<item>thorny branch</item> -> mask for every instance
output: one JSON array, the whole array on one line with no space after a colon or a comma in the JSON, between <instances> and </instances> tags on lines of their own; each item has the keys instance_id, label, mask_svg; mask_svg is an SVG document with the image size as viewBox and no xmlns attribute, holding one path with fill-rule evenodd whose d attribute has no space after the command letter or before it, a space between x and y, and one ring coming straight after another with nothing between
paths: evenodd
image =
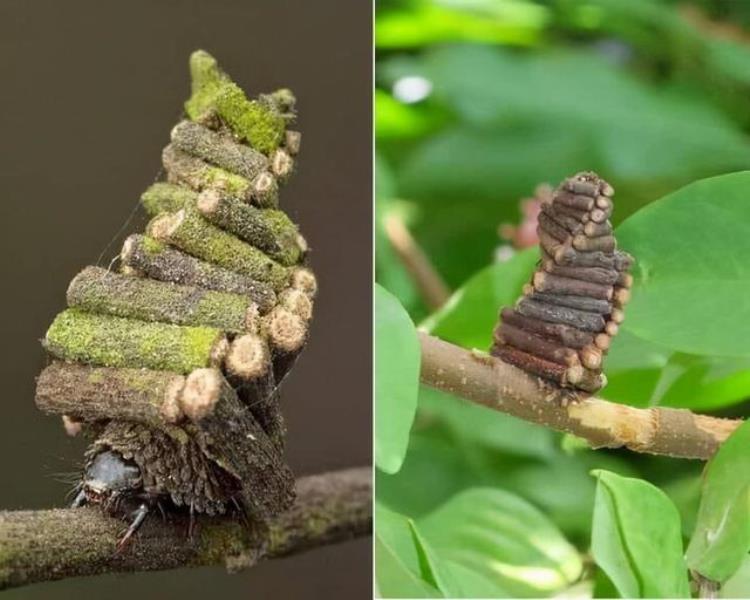
<instances>
[{"instance_id":1,"label":"thorny branch","mask_svg":"<svg viewBox=\"0 0 750 600\"><path fill-rule=\"evenodd\" d=\"M422 353L421 381L428 386L442 390L467 400L556 430L570 433L587 440L593 448L611 448L624 447L637 452L707 460L723 442L743 421L697 415L685 409L659 408L640 409L603 400L592 396L571 400L567 393L509 364L485 354L461 348L424 333L420 333Z\"/></svg>"},{"instance_id":2,"label":"thorny branch","mask_svg":"<svg viewBox=\"0 0 750 600\"><path fill-rule=\"evenodd\" d=\"M158 570L224 564L231 570L249 567L262 559L286 556L312 548L367 535L371 532L372 515L371 496L371 468L363 467L304 477L297 480L297 499L292 508L273 519L267 528L251 530L235 518L199 518L192 540L187 537L187 518L175 516L164 522L154 518L140 530L133 543L117 554L115 548L123 526L121 521L106 516L97 508L63 509L0 512L0 590L38 582L105 573Z\"/></svg>"}]
</instances>

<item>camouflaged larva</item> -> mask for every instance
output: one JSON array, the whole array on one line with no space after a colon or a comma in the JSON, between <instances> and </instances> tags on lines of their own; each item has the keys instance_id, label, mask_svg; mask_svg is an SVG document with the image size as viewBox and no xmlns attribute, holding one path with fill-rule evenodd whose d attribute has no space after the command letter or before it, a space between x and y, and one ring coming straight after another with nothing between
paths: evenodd
<instances>
[{"instance_id":1,"label":"camouflaged larva","mask_svg":"<svg viewBox=\"0 0 750 600\"><path fill-rule=\"evenodd\" d=\"M613 187L593 173L584 171L566 180L542 204L537 227L541 257L539 265L514 308L502 308L499 323L494 332L492 354L528 372L553 382L562 387L592 393L606 385L606 378L602 372L603 361L624 317L624 307L629 299L632 278L628 271L633 261L632 257L618 249L609 219L613 209Z\"/></svg>"},{"instance_id":2,"label":"camouflaged larva","mask_svg":"<svg viewBox=\"0 0 750 600\"><path fill-rule=\"evenodd\" d=\"M71 434L82 428L97 436L86 453L87 463L73 506L96 503L112 513L131 517L131 523L120 544L127 542L155 506L212 515L238 509L257 520L267 520L292 505L295 479L283 459L285 429L277 389L306 343L317 282L307 264L308 247L298 228L278 206L278 190L293 172L301 134L287 129L295 116L295 97L285 89L251 99L221 70L213 57L200 50L189 58L193 92L185 105L187 117L174 127L162 156L166 179L149 186L140 202L152 219L144 233L131 235L122 248L119 271L89 266L73 279L67 291L68 308L57 316L44 338L44 347L55 360L38 378L36 402L41 409L62 415Z\"/></svg>"},{"instance_id":3,"label":"camouflaged larva","mask_svg":"<svg viewBox=\"0 0 750 600\"><path fill-rule=\"evenodd\" d=\"M111 450L137 465L141 472L143 491L147 494L155 496L166 496L178 507L192 507L195 511L212 515L225 513L232 504L232 500L239 497L240 487L237 481L217 465L189 435L179 428L162 431L139 424L122 421L111 421L86 451L87 465L102 451Z\"/></svg>"}]
</instances>

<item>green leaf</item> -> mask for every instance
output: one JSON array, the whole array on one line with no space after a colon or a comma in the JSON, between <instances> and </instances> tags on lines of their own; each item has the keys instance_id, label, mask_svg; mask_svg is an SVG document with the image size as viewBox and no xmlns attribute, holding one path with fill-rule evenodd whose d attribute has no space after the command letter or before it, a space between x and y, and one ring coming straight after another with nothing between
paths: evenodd
<instances>
[{"instance_id":1,"label":"green leaf","mask_svg":"<svg viewBox=\"0 0 750 600\"><path fill-rule=\"evenodd\" d=\"M430 573L440 591L447 597L456 598L494 598L507 597L508 593L494 582L475 570L442 555L435 551L420 532L418 527L413 521L409 520L414 542L425 569Z\"/></svg>"},{"instance_id":2,"label":"green leaf","mask_svg":"<svg viewBox=\"0 0 750 600\"><path fill-rule=\"evenodd\" d=\"M536 247L516 254L507 262L497 263L487 267L475 275L458 290L454 294L442 308L423 323L422 327L434 335L467 348L477 348L487 351L492 341L492 332L498 319L498 313L501 306L512 306L520 294L523 284L529 281L539 257L539 252Z\"/></svg>"},{"instance_id":3,"label":"green leaf","mask_svg":"<svg viewBox=\"0 0 750 600\"><path fill-rule=\"evenodd\" d=\"M688 565L706 578L722 583L735 573L750 550L750 420L740 426L722 445L707 465L696 526L686 554Z\"/></svg>"},{"instance_id":4,"label":"green leaf","mask_svg":"<svg viewBox=\"0 0 750 600\"><path fill-rule=\"evenodd\" d=\"M387 546L377 534L375 540L375 565L377 584L380 598L441 598L440 592L427 584L412 572L408 570L394 553L392 549Z\"/></svg>"},{"instance_id":5,"label":"green leaf","mask_svg":"<svg viewBox=\"0 0 750 600\"><path fill-rule=\"evenodd\" d=\"M680 521L678 511L669 498L658 488L643 480L623 477L605 470L596 470L592 472L598 479L594 510L592 536L592 553L596 562L610 578L623 598L690 598L686 567L683 555Z\"/></svg>"},{"instance_id":6,"label":"green leaf","mask_svg":"<svg viewBox=\"0 0 750 600\"><path fill-rule=\"evenodd\" d=\"M525 501L511 493L489 488L474 488L462 492L425 517L417 520L416 526L439 557L452 561L476 573L513 597L537 597L551 594L566 588L581 575L582 565L579 555L545 516Z\"/></svg>"},{"instance_id":7,"label":"green leaf","mask_svg":"<svg viewBox=\"0 0 750 600\"><path fill-rule=\"evenodd\" d=\"M624 328L614 340L604 366L609 382L600 394L607 399L635 406L668 406L698 410L709 410L741 402L750 395L750 360L746 358L734 358L692 355L673 351L667 347L644 340Z\"/></svg>"},{"instance_id":8,"label":"green leaf","mask_svg":"<svg viewBox=\"0 0 750 600\"><path fill-rule=\"evenodd\" d=\"M375 506L376 540L376 578L380 592L386 597L443 597L436 588L434 576L429 565L425 561L424 551L419 545L412 531L411 520L404 516L388 509L376 501Z\"/></svg>"},{"instance_id":9,"label":"green leaf","mask_svg":"<svg viewBox=\"0 0 750 600\"><path fill-rule=\"evenodd\" d=\"M457 452L455 438L444 427L431 427L427 429L415 429L410 437L406 458L400 471L394 475L388 475L379 470L376 471L376 487L378 500L392 509L411 517L419 517L433 510L443 502L462 489L471 485L476 479L476 474L471 471L464 454Z\"/></svg>"},{"instance_id":10,"label":"green leaf","mask_svg":"<svg viewBox=\"0 0 750 600\"><path fill-rule=\"evenodd\" d=\"M597 167L613 178L640 179L689 176L698 170L714 172L718 169L736 169L747 165L748 141L725 116L699 96L646 85L594 53L577 52L558 48L553 52L541 52L522 55L507 50L484 46L456 45L431 50L417 66L419 74L434 83L434 96L454 108L464 120L484 128L506 128L514 122L556 121L590 134L591 154L600 159Z\"/></svg>"},{"instance_id":11,"label":"green leaf","mask_svg":"<svg viewBox=\"0 0 750 600\"><path fill-rule=\"evenodd\" d=\"M377 48L393 48L416 47L449 41L464 40L476 42L528 45L535 42L548 17L547 9L527 1L517 0L498 2L491 0L473 0L460 7L451 6L451 2L438 1L412 2L398 9L379 10L375 30L375 40Z\"/></svg>"},{"instance_id":12,"label":"green leaf","mask_svg":"<svg viewBox=\"0 0 750 600\"><path fill-rule=\"evenodd\" d=\"M750 598L750 554L744 558L741 566L729 580L721 586L720 593L720 597L729 599L746 598Z\"/></svg>"},{"instance_id":13,"label":"green leaf","mask_svg":"<svg viewBox=\"0 0 750 600\"><path fill-rule=\"evenodd\" d=\"M426 386L421 386L419 394L419 402L420 414L438 420L448 426L455 435L469 441L482 444L490 448L510 454L536 458L550 458L555 452L554 433L548 429L513 417Z\"/></svg>"},{"instance_id":14,"label":"green leaf","mask_svg":"<svg viewBox=\"0 0 750 600\"><path fill-rule=\"evenodd\" d=\"M750 304L742 300L750 294L750 203L746 200L750 186L750 172L740 172L699 181L677 191L639 211L617 229L620 245L637 257L634 273L636 280L624 327L643 338L685 353L749 357L750 347L746 342L750 329Z\"/></svg>"},{"instance_id":15,"label":"green leaf","mask_svg":"<svg viewBox=\"0 0 750 600\"><path fill-rule=\"evenodd\" d=\"M375 289L375 320L376 354L375 368L376 408L376 466L388 473L396 473L402 465L416 408L420 365L420 348L415 329L408 315L392 295L376 284Z\"/></svg>"}]
</instances>

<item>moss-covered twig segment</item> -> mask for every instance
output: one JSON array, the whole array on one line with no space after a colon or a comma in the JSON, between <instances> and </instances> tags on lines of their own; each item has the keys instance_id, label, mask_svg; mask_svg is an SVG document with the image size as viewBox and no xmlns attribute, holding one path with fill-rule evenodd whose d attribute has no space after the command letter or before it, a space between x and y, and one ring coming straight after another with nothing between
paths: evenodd
<instances>
[{"instance_id":1,"label":"moss-covered twig segment","mask_svg":"<svg viewBox=\"0 0 750 600\"><path fill-rule=\"evenodd\" d=\"M201 192L197 200L197 208L207 220L265 252L283 265L290 266L296 264L302 256L305 245L296 227L283 211L268 209L258 209L232 197L223 195L213 190Z\"/></svg>"},{"instance_id":2,"label":"moss-covered twig segment","mask_svg":"<svg viewBox=\"0 0 750 600\"><path fill-rule=\"evenodd\" d=\"M163 149L162 156L162 161L170 183L183 185L196 191L207 189L216 189L249 202L253 199L254 187L251 181L241 176L212 165L198 158L181 151L170 144Z\"/></svg>"},{"instance_id":3,"label":"moss-covered twig segment","mask_svg":"<svg viewBox=\"0 0 750 600\"><path fill-rule=\"evenodd\" d=\"M276 295L270 285L255 280L249 277L198 259L147 236L134 234L125 241L121 254L121 260L123 264L152 279L236 294L246 295L257 305L261 314L268 312L276 303Z\"/></svg>"},{"instance_id":4,"label":"moss-covered twig segment","mask_svg":"<svg viewBox=\"0 0 750 600\"><path fill-rule=\"evenodd\" d=\"M216 166L251 180L268 168L269 162L265 155L250 147L235 142L229 137L213 131L197 123L190 121L182 121L175 126L171 133L171 139L174 146L180 150L204 160Z\"/></svg>"},{"instance_id":5,"label":"moss-covered twig segment","mask_svg":"<svg viewBox=\"0 0 750 600\"><path fill-rule=\"evenodd\" d=\"M210 121L216 117L220 118L232 131L237 137L248 142L252 147L267 155L280 145L284 137L285 119L271 102L250 101L239 87L224 73L219 68L215 59L204 51L198 50L190 56L190 67L192 82L192 95L185 105L187 114L192 120L200 122Z\"/></svg>"},{"instance_id":6,"label":"moss-covered twig segment","mask_svg":"<svg viewBox=\"0 0 750 600\"><path fill-rule=\"evenodd\" d=\"M190 204L194 204L197 198L197 192L185 187L165 182L157 182L150 186L141 196L141 203L147 213L152 217L164 212L175 212Z\"/></svg>"},{"instance_id":7,"label":"moss-covered twig segment","mask_svg":"<svg viewBox=\"0 0 750 600\"><path fill-rule=\"evenodd\" d=\"M72 281L67 292L68 306L89 312L109 314L128 318L184 325L212 327L234 333L246 332L250 323L259 310L247 296L203 289L148 279L118 274L99 267L90 266L79 273Z\"/></svg>"},{"instance_id":8,"label":"moss-covered twig segment","mask_svg":"<svg viewBox=\"0 0 750 600\"><path fill-rule=\"evenodd\" d=\"M145 368L170 371L186 374L198 368L221 364L227 349L227 341L220 330L206 327L189 327L160 323L151 323L108 315L87 313L74 309L68 309L58 315L47 332L43 345L49 352L60 359L113 367Z\"/></svg>"},{"instance_id":9,"label":"moss-covered twig segment","mask_svg":"<svg viewBox=\"0 0 750 600\"><path fill-rule=\"evenodd\" d=\"M35 402L40 409L49 413L67 415L79 421L92 422L113 419L122 419L141 423L158 428L178 422L183 416L180 400L185 384L186 377L172 372L141 369L98 367L75 363L55 362L45 368L37 380Z\"/></svg>"},{"instance_id":10,"label":"moss-covered twig segment","mask_svg":"<svg viewBox=\"0 0 750 600\"><path fill-rule=\"evenodd\" d=\"M248 276L258 281L266 282L277 291L286 286L290 275L289 270L267 256L263 252L209 223L194 209L182 209L176 213L159 216L149 224L148 232L156 239L170 244L192 255L222 267Z\"/></svg>"}]
</instances>

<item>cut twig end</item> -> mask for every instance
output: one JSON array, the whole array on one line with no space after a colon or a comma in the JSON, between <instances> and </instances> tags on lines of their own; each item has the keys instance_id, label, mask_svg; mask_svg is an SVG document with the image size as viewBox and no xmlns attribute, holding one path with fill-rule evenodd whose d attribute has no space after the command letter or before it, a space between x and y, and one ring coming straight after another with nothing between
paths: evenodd
<instances>
[{"instance_id":1,"label":"cut twig end","mask_svg":"<svg viewBox=\"0 0 750 600\"><path fill-rule=\"evenodd\" d=\"M307 294L310 298L314 298L317 292L318 286L316 277L311 270L304 267L300 267L293 270L290 279L291 288L297 289Z\"/></svg>"},{"instance_id":2,"label":"cut twig end","mask_svg":"<svg viewBox=\"0 0 750 600\"><path fill-rule=\"evenodd\" d=\"M307 325L303 319L289 310L283 307L277 307L268 315L266 323L266 329L269 342L276 349L289 353L297 351L304 345L306 338L308 329Z\"/></svg>"},{"instance_id":3,"label":"cut twig end","mask_svg":"<svg viewBox=\"0 0 750 600\"><path fill-rule=\"evenodd\" d=\"M178 391L179 402L178 406L186 416L195 422L199 421L212 413L221 394L223 378L218 370L209 368L194 370L186 379L180 395Z\"/></svg>"},{"instance_id":4,"label":"cut twig end","mask_svg":"<svg viewBox=\"0 0 750 600\"><path fill-rule=\"evenodd\" d=\"M224 365L229 372L245 380L257 379L267 372L270 366L270 355L268 347L263 338L255 334L246 334L235 339L232 343Z\"/></svg>"}]
</instances>

